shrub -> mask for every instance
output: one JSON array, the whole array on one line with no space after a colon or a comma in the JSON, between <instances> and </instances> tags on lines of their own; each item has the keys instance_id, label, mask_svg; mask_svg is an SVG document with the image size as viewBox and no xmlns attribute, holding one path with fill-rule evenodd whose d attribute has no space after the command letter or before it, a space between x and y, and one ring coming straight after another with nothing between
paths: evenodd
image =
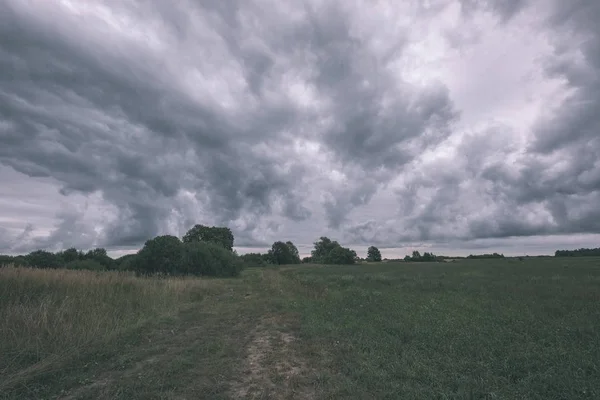
<instances>
[{"instance_id":1,"label":"shrub","mask_svg":"<svg viewBox=\"0 0 600 400\"><path fill-rule=\"evenodd\" d=\"M242 259L218 244L209 242L189 242L184 244L183 249L183 254L180 273L201 276L212 276L229 277L238 276L244 267L244 263Z\"/></svg>"},{"instance_id":2,"label":"shrub","mask_svg":"<svg viewBox=\"0 0 600 400\"><path fill-rule=\"evenodd\" d=\"M65 266L66 269L73 270L80 270L101 271L106 270L106 267L94 260L89 259L87 260L75 260L68 262Z\"/></svg>"},{"instance_id":3,"label":"shrub","mask_svg":"<svg viewBox=\"0 0 600 400\"><path fill-rule=\"evenodd\" d=\"M241 260L249 267L263 267L267 265L268 264L265 258L266 258L264 254L256 253L248 253L241 256L240 257Z\"/></svg>"}]
</instances>

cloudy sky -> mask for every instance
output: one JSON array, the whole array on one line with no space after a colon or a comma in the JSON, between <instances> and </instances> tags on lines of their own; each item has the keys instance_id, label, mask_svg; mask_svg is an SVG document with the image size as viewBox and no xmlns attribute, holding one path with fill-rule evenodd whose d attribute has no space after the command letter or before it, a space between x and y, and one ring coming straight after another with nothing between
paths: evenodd
<instances>
[{"instance_id":1,"label":"cloudy sky","mask_svg":"<svg viewBox=\"0 0 600 400\"><path fill-rule=\"evenodd\" d=\"M37 249L107 247L115 256L139 248L147 239L160 234L181 235L196 223L231 227L240 252L264 248L276 240L292 240L305 255L318 237L324 234L362 252L371 244L381 247L384 257L403 256L416 248L452 255L498 251L508 254L553 253L557 248L600 247L600 3L596 0L269 0L245 1L181 0L0 0L0 253L22 253Z\"/></svg>"}]
</instances>

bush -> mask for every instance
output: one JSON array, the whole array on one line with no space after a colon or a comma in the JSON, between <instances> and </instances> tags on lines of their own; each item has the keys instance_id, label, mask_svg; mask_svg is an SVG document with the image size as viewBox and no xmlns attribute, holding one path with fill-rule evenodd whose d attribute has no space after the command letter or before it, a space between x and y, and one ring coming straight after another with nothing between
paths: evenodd
<instances>
[{"instance_id":1,"label":"bush","mask_svg":"<svg viewBox=\"0 0 600 400\"><path fill-rule=\"evenodd\" d=\"M248 253L241 256L240 257L241 260L249 267L263 267L267 265L268 264L265 258L266 258L265 255L258 253Z\"/></svg>"},{"instance_id":2,"label":"bush","mask_svg":"<svg viewBox=\"0 0 600 400\"><path fill-rule=\"evenodd\" d=\"M150 275L160 273L170 275L176 275L181 274L182 266L183 244L177 237L168 235L159 236L145 242L144 246L133 260L132 265L134 271L139 274L146 275Z\"/></svg>"},{"instance_id":3,"label":"bush","mask_svg":"<svg viewBox=\"0 0 600 400\"><path fill-rule=\"evenodd\" d=\"M244 263L242 259L220 245L215 243L207 242L189 242L184 244L182 261L180 273L201 276L212 276L229 277L238 276L243 269Z\"/></svg>"},{"instance_id":4,"label":"bush","mask_svg":"<svg viewBox=\"0 0 600 400\"><path fill-rule=\"evenodd\" d=\"M94 260L89 259L87 260L75 260L68 262L65 266L66 269L73 270L80 270L101 271L106 270L106 267Z\"/></svg>"}]
</instances>

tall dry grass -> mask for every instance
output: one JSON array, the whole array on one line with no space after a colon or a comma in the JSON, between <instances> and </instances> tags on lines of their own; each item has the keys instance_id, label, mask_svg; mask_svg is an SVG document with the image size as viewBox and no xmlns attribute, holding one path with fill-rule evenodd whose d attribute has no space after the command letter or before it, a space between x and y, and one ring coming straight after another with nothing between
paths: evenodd
<instances>
[{"instance_id":1,"label":"tall dry grass","mask_svg":"<svg viewBox=\"0 0 600 400\"><path fill-rule=\"evenodd\" d=\"M208 282L195 278L164 279L136 277L132 274L121 272L103 272L18 268L8 266L0 269L0 382L7 384L22 375L27 375L50 368L58 362L92 346L110 343L115 336L139 327L149 320L175 312L187 303L202 296Z\"/></svg>"}]
</instances>

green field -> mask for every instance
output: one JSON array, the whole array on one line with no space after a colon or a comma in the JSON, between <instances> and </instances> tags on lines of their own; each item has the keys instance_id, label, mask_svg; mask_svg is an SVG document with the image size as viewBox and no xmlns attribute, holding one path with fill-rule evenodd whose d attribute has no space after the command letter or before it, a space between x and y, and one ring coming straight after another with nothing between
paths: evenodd
<instances>
[{"instance_id":1,"label":"green field","mask_svg":"<svg viewBox=\"0 0 600 400\"><path fill-rule=\"evenodd\" d=\"M7 399L377 399L600 399L600 258L530 258L526 259L469 260L453 263L408 263L344 266L297 266L245 270L239 279L175 279L141 278L113 272L14 269L0 268L0 398Z\"/></svg>"}]
</instances>

